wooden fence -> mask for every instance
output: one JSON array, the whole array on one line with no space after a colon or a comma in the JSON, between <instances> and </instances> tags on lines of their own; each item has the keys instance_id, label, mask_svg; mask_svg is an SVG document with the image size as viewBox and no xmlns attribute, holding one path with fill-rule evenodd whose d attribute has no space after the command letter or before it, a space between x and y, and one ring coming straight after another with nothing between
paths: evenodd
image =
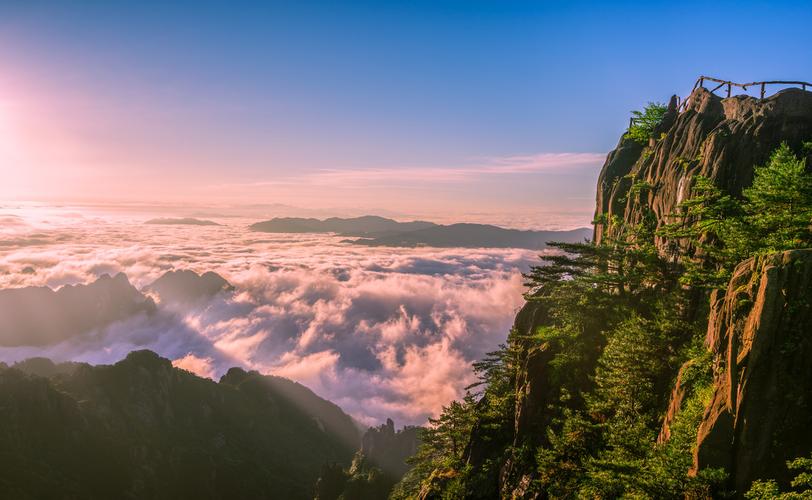
<instances>
[{"instance_id":1,"label":"wooden fence","mask_svg":"<svg viewBox=\"0 0 812 500\"><path fill-rule=\"evenodd\" d=\"M748 91L748 87L760 87L760 98L764 99L766 95L766 85L788 85L800 87L804 92L808 87L812 87L812 83L801 81L765 81L745 83L738 83L705 76L700 76L697 80L693 88L694 91L697 87L703 87L706 81L719 84L709 90L713 93L720 89L726 88L726 97L731 97L733 93L733 88L740 88L744 91ZM679 109L681 110L687 107L689 98L681 99Z\"/></svg>"}]
</instances>

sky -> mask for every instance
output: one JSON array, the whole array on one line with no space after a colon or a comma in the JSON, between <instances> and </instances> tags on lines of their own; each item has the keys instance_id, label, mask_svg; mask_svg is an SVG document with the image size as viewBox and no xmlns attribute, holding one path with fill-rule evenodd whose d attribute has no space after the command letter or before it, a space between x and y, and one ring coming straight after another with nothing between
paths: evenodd
<instances>
[{"instance_id":1,"label":"sky","mask_svg":"<svg viewBox=\"0 0 812 500\"><path fill-rule=\"evenodd\" d=\"M673 92L685 96L701 73L742 82L763 79L812 79L812 58L808 57L812 6L807 1L621 2L414 1L170 2L0 0L0 200L72 203L138 203L194 206L283 204L306 209L349 209L362 212L467 217L479 213L573 213L586 224L593 209L595 181L605 154L613 148L628 122L629 112L651 101L666 101Z\"/></svg>"}]
</instances>

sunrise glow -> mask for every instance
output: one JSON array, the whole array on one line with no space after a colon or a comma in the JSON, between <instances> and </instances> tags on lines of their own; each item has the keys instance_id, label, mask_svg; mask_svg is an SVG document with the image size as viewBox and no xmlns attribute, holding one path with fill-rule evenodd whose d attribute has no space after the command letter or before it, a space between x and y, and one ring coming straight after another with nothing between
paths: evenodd
<instances>
[{"instance_id":1,"label":"sunrise glow","mask_svg":"<svg viewBox=\"0 0 812 500\"><path fill-rule=\"evenodd\" d=\"M92 1L0 0L0 499L106 499L450 500L811 498L812 450L812 57L808 57L812 8L807 0L684 2L461 0Z\"/></svg>"}]
</instances>

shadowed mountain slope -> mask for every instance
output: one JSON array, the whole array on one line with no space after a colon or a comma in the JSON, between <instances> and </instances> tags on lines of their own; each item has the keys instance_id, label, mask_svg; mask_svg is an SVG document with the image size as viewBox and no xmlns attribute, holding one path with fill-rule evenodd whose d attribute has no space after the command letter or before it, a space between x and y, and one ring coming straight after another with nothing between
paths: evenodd
<instances>
[{"instance_id":1,"label":"shadowed mountain slope","mask_svg":"<svg viewBox=\"0 0 812 500\"><path fill-rule=\"evenodd\" d=\"M320 398L298 383L232 368L219 384L177 368L150 351L136 351L111 367L77 364L48 366L47 359L19 364L11 368L0 368L0 492L1 498L312 498L312 489L322 465L329 462L349 464L360 438L353 420L336 406Z\"/></svg>"}]
</instances>

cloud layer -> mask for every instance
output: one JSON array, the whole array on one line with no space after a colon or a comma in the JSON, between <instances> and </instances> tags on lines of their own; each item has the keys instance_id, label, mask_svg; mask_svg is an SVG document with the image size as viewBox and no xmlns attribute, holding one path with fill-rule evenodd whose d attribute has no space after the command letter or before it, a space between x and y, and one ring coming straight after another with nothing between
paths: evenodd
<instances>
[{"instance_id":1,"label":"cloud layer","mask_svg":"<svg viewBox=\"0 0 812 500\"><path fill-rule=\"evenodd\" d=\"M250 233L246 228L250 221L230 219L219 227L172 227L143 225L135 218L3 210L0 215L7 223L0 232L0 288L87 283L104 274L124 272L141 289L170 269L218 272L236 287L234 292L223 292L211 299L191 304L161 303L156 313L136 315L95 332L42 348L27 346L0 349L0 361L13 361L36 355L101 363L115 362L132 349L148 348L174 360L174 365L214 379L236 365L298 380L370 425L389 417L403 423L424 423L472 382L470 363L505 340L516 309L521 306L521 273L535 258L532 252L507 249L419 249L367 248L340 243L341 237Z\"/></svg>"}]
</instances>

